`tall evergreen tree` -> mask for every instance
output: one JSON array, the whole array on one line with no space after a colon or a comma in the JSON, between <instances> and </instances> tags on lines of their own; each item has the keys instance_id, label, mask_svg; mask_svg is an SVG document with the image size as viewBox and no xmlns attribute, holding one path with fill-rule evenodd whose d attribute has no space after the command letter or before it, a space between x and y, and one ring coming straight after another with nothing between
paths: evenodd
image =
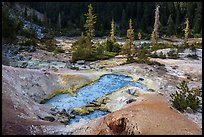
<instances>
[{"instance_id":1,"label":"tall evergreen tree","mask_svg":"<svg viewBox=\"0 0 204 137\"><path fill-rule=\"evenodd\" d=\"M88 13L84 15L86 15L86 22L84 26L85 27L87 36L92 40L95 35L94 36L95 28L94 30L94 25L96 22L96 17L93 13L93 9L91 4L89 4L88 7Z\"/></svg>"},{"instance_id":2,"label":"tall evergreen tree","mask_svg":"<svg viewBox=\"0 0 204 137\"><path fill-rule=\"evenodd\" d=\"M186 24L185 31L184 29L185 33L184 38L185 36L184 41L186 44L189 36L189 21L187 17L185 23Z\"/></svg>"},{"instance_id":3,"label":"tall evergreen tree","mask_svg":"<svg viewBox=\"0 0 204 137\"><path fill-rule=\"evenodd\" d=\"M132 26L132 19L130 19L129 22L129 27L127 31L126 41L124 46L123 49L124 52L127 56L127 62L133 62L134 58L133 60L135 51L134 49L135 48L134 46L134 42L133 44L134 40L134 30Z\"/></svg>"},{"instance_id":4,"label":"tall evergreen tree","mask_svg":"<svg viewBox=\"0 0 204 137\"><path fill-rule=\"evenodd\" d=\"M115 32L114 28L115 30L114 25L114 20L112 19L111 25L110 38L111 42L113 42L114 44L115 40Z\"/></svg>"}]
</instances>

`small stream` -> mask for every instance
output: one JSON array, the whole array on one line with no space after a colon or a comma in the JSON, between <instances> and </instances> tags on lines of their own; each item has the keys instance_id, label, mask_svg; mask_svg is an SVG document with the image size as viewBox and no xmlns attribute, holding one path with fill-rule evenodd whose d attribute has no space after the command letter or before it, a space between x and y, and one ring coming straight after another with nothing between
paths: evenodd
<instances>
[{"instance_id":1,"label":"small stream","mask_svg":"<svg viewBox=\"0 0 204 137\"><path fill-rule=\"evenodd\" d=\"M131 82L132 78L127 76L111 74L106 74L108 75L104 75L94 83L90 85L83 87L76 92L76 96L71 96L68 94L61 94L57 95L48 101L47 100L46 104L51 106L52 107L56 107L60 110L64 109L81 107L90 103L98 98L100 98L107 94L115 91L129 84L130 85L138 87L144 90L147 90L147 88L139 83L137 82ZM79 115L74 118L76 119L71 119L70 123L72 123L79 122L79 121L81 118L86 119L91 119L99 117L103 115L107 114L107 112L105 112L97 110L97 112L95 109L95 111L88 114L89 115L79 116Z\"/></svg>"}]
</instances>

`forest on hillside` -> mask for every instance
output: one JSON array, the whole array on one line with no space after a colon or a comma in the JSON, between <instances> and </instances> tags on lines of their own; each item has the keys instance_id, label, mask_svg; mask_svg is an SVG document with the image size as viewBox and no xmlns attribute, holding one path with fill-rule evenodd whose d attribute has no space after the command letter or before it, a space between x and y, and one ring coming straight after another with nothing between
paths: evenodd
<instances>
[{"instance_id":1,"label":"forest on hillside","mask_svg":"<svg viewBox=\"0 0 204 137\"><path fill-rule=\"evenodd\" d=\"M160 6L160 26L159 28L160 36L170 36L175 35L178 37L182 37L184 32L183 32L185 25L185 18L188 17L190 24L190 37L201 37L202 33L202 2L92 2L93 10L97 18L95 26L95 30L96 36L108 36L111 26L111 21L113 18L115 22L116 32L116 36L125 36L128 25L128 20L131 18L133 21L133 27L136 34L140 31L143 35L143 38L149 39L151 33L153 29L154 21L154 16L155 6L158 5ZM89 2L22 2L20 3L35 9L44 14L47 18L44 23L38 21L39 24L45 24L50 27L57 31L59 28L59 19L60 21L60 28L62 35L73 36L81 35L84 30L84 24L86 19L84 15L86 13Z\"/></svg>"}]
</instances>

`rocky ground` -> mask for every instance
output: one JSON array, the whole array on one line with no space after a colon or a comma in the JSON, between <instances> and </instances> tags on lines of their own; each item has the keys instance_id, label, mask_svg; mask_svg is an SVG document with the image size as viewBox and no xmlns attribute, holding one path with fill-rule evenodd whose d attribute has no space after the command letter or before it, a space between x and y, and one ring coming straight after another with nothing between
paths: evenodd
<instances>
[{"instance_id":1,"label":"rocky ground","mask_svg":"<svg viewBox=\"0 0 204 137\"><path fill-rule=\"evenodd\" d=\"M18 46L6 46L2 52L7 66L14 60L23 61L27 63L24 67L16 68L2 65L2 107L3 105L2 126L3 134L202 134L202 104L197 113L189 112L181 113L171 107L169 100L171 93L175 93L177 84L183 80L187 81L190 88L198 89L202 91L202 56L199 49L199 60L186 58L184 53L180 59L162 59L154 58L153 60L166 65L164 66L159 66L135 63L122 65L125 61L124 57L120 56L107 60L92 62L79 62L73 66L77 66L79 70L74 70L72 64L69 62L70 56L69 52L54 55L53 53L44 51L39 49L27 49L15 51ZM130 75L136 80L140 78L145 79L141 83L146 86L152 91L146 92L130 87L131 95L126 89L122 89L122 93L116 92L107 96L112 100L105 105L113 112L103 117L88 121L84 121L68 126L61 123L59 117L54 117L50 109L46 108L43 104L39 104L42 100L60 89L70 84L77 88L98 79L102 74L119 73ZM69 51L70 44L74 39L63 40L58 38L58 44L62 46L65 50ZM52 116L55 121L45 119ZM135 89L139 94L131 94ZM199 98L202 103L202 97Z\"/></svg>"}]
</instances>

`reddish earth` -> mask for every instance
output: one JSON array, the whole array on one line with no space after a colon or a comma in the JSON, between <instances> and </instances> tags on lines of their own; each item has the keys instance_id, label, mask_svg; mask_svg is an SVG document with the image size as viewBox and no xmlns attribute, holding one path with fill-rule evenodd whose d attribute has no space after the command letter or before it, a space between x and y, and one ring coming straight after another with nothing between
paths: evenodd
<instances>
[{"instance_id":1,"label":"reddish earth","mask_svg":"<svg viewBox=\"0 0 204 137\"><path fill-rule=\"evenodd\" d=\"M118 135L122 135L120 134L127 135L134 134L134 135L138 134L147 135L147 134L154 135L161 134L165 135L170 134L197 134L201 135L202 134L202 130L194 123L186 117L179 113L175 110L170 107L169 106L164 97L158 94L147 94L143 96L145 98L140 102L134 102L128 105L124 108L108 115L95 121L94 120L90 122L90 126L89 133L92 134Z\"/></svg>"}]
</instances>

